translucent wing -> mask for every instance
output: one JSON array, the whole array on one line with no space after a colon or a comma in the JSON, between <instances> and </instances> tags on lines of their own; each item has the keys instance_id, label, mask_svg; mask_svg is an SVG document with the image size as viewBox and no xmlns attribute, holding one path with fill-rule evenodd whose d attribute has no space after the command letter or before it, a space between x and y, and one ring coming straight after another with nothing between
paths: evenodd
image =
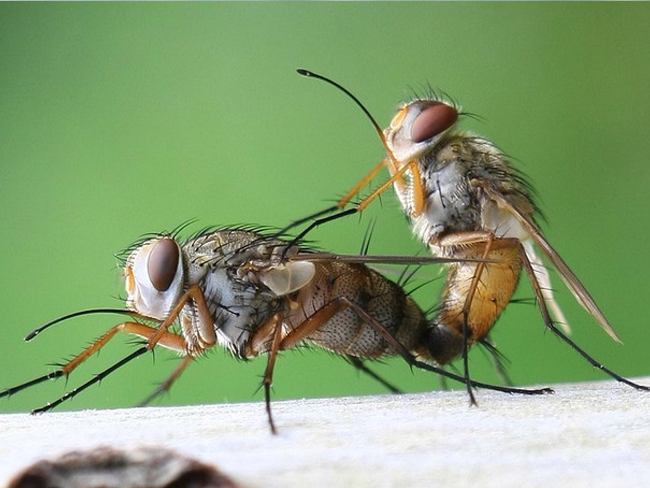
<instances>
[{"instance_id":1,"label":"translucent wing","mask_svg":"<svg viewBox=\"0 0 650 488\"><path fill-rule=\"evenodd\" d=\"M406 256L384 255L367 255L363 254L357 255L331 253L327 252L311 252L307 253L301 253L289 257L288 260L293 261L337 261L349 263L372 264L418 265L466 262L491 262L490 260L478 258L474 259L470 258L448 258L432 256Z\"/></svg>"},{"instance_id":2,"label":"translucent wing","mask_svg":"<svg viewBox=\"0 0 650 488\"><path fill-rule=\"evenodd\" d=\"M496 204L510 213L518 220L531 237L535 243L549 259L556 269L564 282L575 298L596 320L612 339L620 343L621 341L606 318L584 286L560 256L545 238L537 227L528 217L523 214L503 196L498 192L491 188L483 186L483 189Z\"/></svg>"},{"instance_id":3,"label":"translucent wing","mask_svg":"<svg viewBox=\"0 0 650 488\"><path fill-rule=\"evenodd\" d=\"M548 307L556 322L564 329L565 333L569 334L571 330L570 326L554 296L549 272L541 258L537 253L534 242L530 237L522 242L526 255L531 264L535 276L540 286L540 291Z\"/></svg>"},{"instance_id":4,"label":"translucent wing","mask_svg":"<svg viewBox=\"0 0 650 488\"><path fill-rule=\"evenodd\" d=\"M309 262L291 262L281 265L273 266L268 269L263 271L260 278L263 283L267 286L278 296L283 296L302 288L311 281L315 273L315 267L313 263Z\"/></svg>"}]
</instances>

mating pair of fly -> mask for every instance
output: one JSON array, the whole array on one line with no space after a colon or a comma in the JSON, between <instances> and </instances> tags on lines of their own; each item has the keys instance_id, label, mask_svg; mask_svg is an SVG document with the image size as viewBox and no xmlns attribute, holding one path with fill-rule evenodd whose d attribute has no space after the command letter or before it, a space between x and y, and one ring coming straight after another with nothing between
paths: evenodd
<instances>
[{"instance_id":1,"label":"mating pair of fly","mask_svg":"<svg viewBox=\"0 0 650 488\"><path fill-rule=\"evenodd\" d=\"M553 295L549 274L542 257L554 267L577 301L616 342L620 339L583 285L541 233L535 221L537 212L528 183L493 143L479 136L455 129L461 112L458 106L437 97L415 99L401 106L384 131L358 99L346 89L330 79L302 69L298 73L328 82L348 95L370 119L387 154L337 205L295 222L274 235L244 228L204 232L182 243L175 234L162 234L133 245L125 261L126 309L103 309L80 311L57 319L29 333L27 341L52 325L76 316L105 312L122 314L131 318L115 326L58 370L1 392L0 398L48 380L68 375L121 331L144 339L140 347L87 382L34 412L45 412L71 398L130 361L159 345L177 352L184 358L172 373L143 403L167 390L193 359L219 343L241 360L266 354L268 358L263 380L266 410L271 431L276 432L271 412L270 389L278 352L311 343L345 357L353 365L392 388L364 365L363 360L400 355L408 364L465 383L472 405L476 386L510 393L545 394L551 389L522 389L485 384L470 379L467 349L478 342L494 352L486 337L513 295L523 270L529 279L545 325L593 365L617 380L640 390L650 389L626 379L596 361L568 337L569 327ZM416 236L431 250L432 258L400 258L380 256L354 256L317 252L301 247L301 240L316 226L360 211L392 185ZM442 263L448 270L436 315L431 320L399 285L365 265L372 262ZM390 177L357 205L347 208L350 202L385 166ZM442 368L459 357L463 360L463 375L456 375ZM294 239L282 238L290 229L309 223Z\"/></svg>"}]
</instances>

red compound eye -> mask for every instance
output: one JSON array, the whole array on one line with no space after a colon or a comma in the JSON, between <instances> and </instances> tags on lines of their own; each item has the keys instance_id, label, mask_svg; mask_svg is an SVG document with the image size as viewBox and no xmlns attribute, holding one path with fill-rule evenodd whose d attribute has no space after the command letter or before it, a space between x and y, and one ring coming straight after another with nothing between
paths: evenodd
<instances>
[{"instance_id":1,"label":"red compound eye","mask_svg":"<svg viewBox=\"0 0 650 488\"><path fill-rule=\"evenodd\" d=\"M147 268L150 280L154 287L159 291L166 291L171 285L176 273L179 257L179 250L177 245L173 239L165 238L157 242L154 246L148 258Z\"/></svg>"},{"instance_id":2,"label":"red compound eye","mask_svg":"<svg viewBox=\"0 0 650 488\"><path fill-rule=\"evenodd\" d=\"M424 108L413 122L411 130L411 140L416 143L420 143L437 135L450 128L458 120L458 112L452 107L443 103L437 103Z\"/></svg>"}]
</instances>

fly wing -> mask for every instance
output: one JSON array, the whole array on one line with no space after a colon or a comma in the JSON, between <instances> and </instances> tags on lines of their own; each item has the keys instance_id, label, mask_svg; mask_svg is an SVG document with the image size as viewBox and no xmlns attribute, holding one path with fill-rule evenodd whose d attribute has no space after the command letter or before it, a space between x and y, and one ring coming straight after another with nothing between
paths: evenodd
<instances>
[{"instance_id":1,"label":"fly wing","mask_svg":"<svg viewBox=\"0 0 650 488\"><path fill-rule=\"evenodd\" d=\"M492 200L500 207L508 211L518 220L534 241L548 258L555 267L564 282L576 299L596 320L599 324L612 339L618 342L622 342L617 335L608 321L584 286L560 256L553 248L533 222L506 199L503 195L491 188L483 187L483 189Z\"/></svg>"},{"instance_id":2,"label":"fly wing","mask_svg":"<svg viewBox=\"0 0 650 488\"><path fill-rule=\"evenodd\" d=\"M531 264L533 272L540 286L540 291L550 311L558 325L562 327L567 334L571 333L571 328L554 296L549 273L541 258L537 255L533 239L528 238L522 242L526 255Z\"/></svg>"},{"instance_id":3,"label":"fly wing","mask_svg":"<svg viewBox=\"0 0 650 488\"><path fill-rule=\"evenodd\" d=\"M311 262L297 261L275 266L272 266L267 269L262 271L260 275L260 280L278 296L283 296L289 294L302 288L312 280L316 271L315 265Z\"/></svg>"},{"instance_id":4,"label":"fly wing","mask_svg":"<svg viewBox=\"0 0 650 488\"><path fill-rule=\"evenodd\" d=\"M370 264L420 265L437 264L446 264L462 262L491 262L491 260L478 258L449 258L430 256L407 256L385 255L371 255L361 254L357 255L345 254L340 254L325 252L312 252L308 253L300 253L293 256L289 257L289 261L305 261L309 262L326 261L336 261L349 263Z\"/></svg>"}]
</instances>

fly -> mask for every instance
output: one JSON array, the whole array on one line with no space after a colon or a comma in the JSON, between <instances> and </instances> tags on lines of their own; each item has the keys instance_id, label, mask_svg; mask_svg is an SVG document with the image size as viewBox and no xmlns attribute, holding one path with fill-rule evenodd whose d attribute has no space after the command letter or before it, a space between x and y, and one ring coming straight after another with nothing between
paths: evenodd
<instances>
[{"instance_id":1,"label":"fly","mask_svg":"<svg viewBox=\"0 0 650 488\"><path fill-rule=\"evenodd\" d=\"M114 326L74 358L55 371L1 392L0 397L7 396L42 382L71 374L82 362L106 345L117 333L129 333L146 341L130 354L58 399L32 412L37 413L48 411L96 383L135 358L158 346L176 351L184 358L171 374L143 404L170 388L171 384L197 356L218 345L227 349L235 356L244 360L267 354L267 364L263 379L266 409L271 432L276 433L269 396L277 353L308 342L343 356L361 370L377 378L364 364L362 360L401 355L410 365L463 382L468 380L435 366L446 353L446 344L438 344L437 327L401 287L365 265L365 261L382 262L400 261L391 257L349 256L311 252L279 238L244 229L224 229L200 234L181 244L175 236L162 234L134 245L128 253L123 270L127 295L125 310L104 309L83 311L59 318L36 329L27 336L28 341L53 325L69 318L92 313L109 312L124 314L132 318ZM469 380L470 385L514 393L534 394L547 393L550 389L528 390L487 385ZM407 262L420 261L449 262L448 258L408 258Z\"/></svg>"},{"instance_id":2,"label":"fly","mask_svg":"<svg viewBox=\"0 0 650 488\"><path fill-rule=\"evenodd\" d=\"M538 210L534 204L530 185L494 144L481 136L457 130L456 125L461 113L459 107L439 97L413 99L399 108L386 129L382 130L365 106L346 88L324 76L302 69L299 74L323 80L344 92L360 107L372 123L386 151L387 157L378 164L334 206L294 223L298 225L315 219L298 237L304 237L311 229L328 221L361 211L379 194L392 186L416 236L428 247L434 256L459 259L448 265L447 279L443 289L440 310L434 321L438 344L448 353L440 365L462 356L465 378L469 380L467 351L470 346L485 338L512 297L523 268L531 282L545 325L593 365L617 380L644 391L650 388L629 381L598 363L567 336L569 326L553 294L549 274L537 250L550 261L579 304L587 311L613 340L621 342L608 321L584 286L543 235L535 221ZM385 167L391 176L356 206L343 210L357 193ZM468 258L483 259L490 262L466 262ZM472 405L476 401L468 384Z\"/></svg>"}]
</instances>

